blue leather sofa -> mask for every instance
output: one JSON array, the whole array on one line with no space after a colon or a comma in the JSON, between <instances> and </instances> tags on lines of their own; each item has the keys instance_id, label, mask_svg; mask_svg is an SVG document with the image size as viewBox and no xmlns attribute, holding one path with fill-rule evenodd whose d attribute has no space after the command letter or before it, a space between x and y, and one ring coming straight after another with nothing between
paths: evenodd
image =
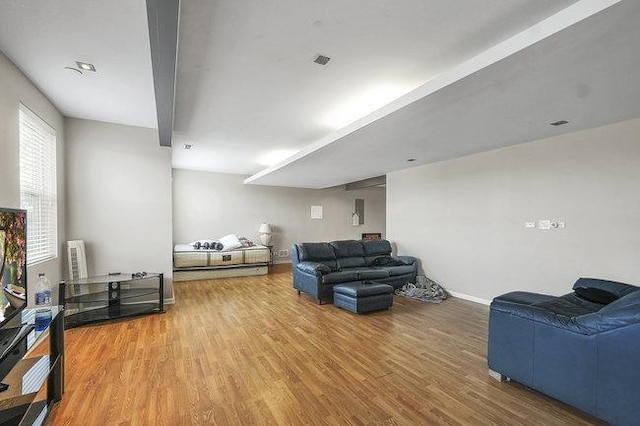
<instances>
[{"instance_id":1,"label":"blue leather sofa","mask_svg":"<svg viewBox=\"0 0 640 426\"><path fill-rule=\"evenodd\" d=\"M524 292L513 292L494 298L490 307L488 355L489 369L505 378L513 380L575 407L614 425L640 425L640 288L622 283L581 277L573 286L574 292L560 297Z\"/></svg>"},{"instance_id":2,"label":"blue leather sofa","mask_svg":"<svg viewBox=\"0 0 640 426\"><path fill-rule=\"evenodd\" d=\"M417 271L417 263L415 258L410 256L391 256L392 249L388 240L363 241L349 240L327 242L292 244L291 249L293 272L293 287L300 292L307 293L320 303L325 300L333 300L333 286L337 284L360 283L364 281L374 281L391 285L395 288L400 287L408 282L415 282Z\"/></svg>"}]
</instances>

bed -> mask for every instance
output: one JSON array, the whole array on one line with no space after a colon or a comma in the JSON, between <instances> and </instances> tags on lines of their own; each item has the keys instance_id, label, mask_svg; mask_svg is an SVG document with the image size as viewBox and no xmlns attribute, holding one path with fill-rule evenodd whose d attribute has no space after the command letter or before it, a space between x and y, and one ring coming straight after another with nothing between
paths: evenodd
<instances>
[{"instance_id":1,"label":"bed","mask_svg":"<svg viewBox=\"0 0 640 426\"><path fill-rule=\"evenodd\" d=\"M248 247L241 247L230 249L217 250L198 248L194 248L194 243L188 244L175 244L173 255L173 281L186 281L258 275L266 275L268 271L268 266L271 261L271 251L267 246L255 245Z\"/></svg>"}]
</instances>

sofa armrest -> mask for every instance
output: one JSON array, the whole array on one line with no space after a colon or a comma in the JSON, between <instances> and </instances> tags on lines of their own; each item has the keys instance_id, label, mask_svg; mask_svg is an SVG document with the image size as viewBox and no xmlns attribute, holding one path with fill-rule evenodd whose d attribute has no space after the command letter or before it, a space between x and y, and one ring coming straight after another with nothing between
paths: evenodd
<instances>
[{"instance_id":1,"label":"sofa armrest","mask_svg":"<svg viewBox=\"0 0 640 426\"><path fill-rule=\"evenodd\" d=\"M296 267L299 271L316 276L320 276L331 272L331 269L326 265L322 263L310 261L305 261L297 263Z\"/></svg>"},{"instance_id":2,"label":"sofa armrest","mask_svg":"<svg viewBox=\"0 0 640 426\"><path fill-rule=\"evenodd\" d=\"M573 286L573 289L579 288L595 288L615 294L619 298L638 290L638 287L623 283L599 279L589 278L579 278Z\"/></svg>"},{"instance_id":3,"label":"sofa armrest","mask_svg":"<svg viewBox=\"0 0 640 426\"><path fill-rule=\"evenodd\" d=\"M551 326L576 333L588 335L594 334L599 331L588 322L576 321L582 317L570 317L563 315L557 314L546 309L535 306L494 299L491 305L491 311L500 312L531 321L537 323ZM588 314L583 317L587 317L593 314Z\"/></svg>"},{"instance_id":4,"label":"sofa armrest","mask_svg":"<svg viewBox=\"0 0 640 426\"><path fill-rule=\"evenodd\" d=\"M412 265L416 263L417 259L415 257L409 256L394 256L394 258L398 260L403 262L408 265Z\"/></svg>"}]
</instances>

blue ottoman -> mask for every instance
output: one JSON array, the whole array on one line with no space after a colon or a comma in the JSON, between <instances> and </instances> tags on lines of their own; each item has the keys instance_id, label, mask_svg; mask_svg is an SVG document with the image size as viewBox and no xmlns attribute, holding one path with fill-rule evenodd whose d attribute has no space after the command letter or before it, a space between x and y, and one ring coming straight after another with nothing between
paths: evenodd
<instances>
[{"instance_id":1,"label":"blue ottoman","mask_svg":"<svg viewBox=\"0 0 640 426\"><path fill-rule=\"evenodd\" d=\"M362 283L348 284L341 284L333 286L334 296L334 305L336 306L358 314L381 309L387 309L391 307L393 303L393 296L394 288L390 285L379 283L366 281Z\"/></svg>"}]
</instances>

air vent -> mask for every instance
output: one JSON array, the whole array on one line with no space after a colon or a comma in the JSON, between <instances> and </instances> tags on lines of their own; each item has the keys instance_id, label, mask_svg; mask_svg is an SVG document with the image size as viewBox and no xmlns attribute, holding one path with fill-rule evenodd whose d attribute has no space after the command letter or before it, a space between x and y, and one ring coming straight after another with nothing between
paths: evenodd
<instances>
[{"instance_id":1,"label":"air vent","mask_svg":"<svg viewBox=\"0 0 640 426\"><path fill-rule=\"evenodd\" d=\"M318 55L314 61L312 62L314 62L321 65L325 65L329 62L331 58L322 55Z\"/></svg>"},{"instance_id":2,"label":"air vent","mask_svg":"<svg viewBox=\"0 0 640 426\"><path fill-rule=\"evenodd\" d=\"M550 125L554 126L558 126L566 124L568 124L568 121L564 120L559 120L561 121L558 121L550 123Z\"/></svg>"}]
</instances>

